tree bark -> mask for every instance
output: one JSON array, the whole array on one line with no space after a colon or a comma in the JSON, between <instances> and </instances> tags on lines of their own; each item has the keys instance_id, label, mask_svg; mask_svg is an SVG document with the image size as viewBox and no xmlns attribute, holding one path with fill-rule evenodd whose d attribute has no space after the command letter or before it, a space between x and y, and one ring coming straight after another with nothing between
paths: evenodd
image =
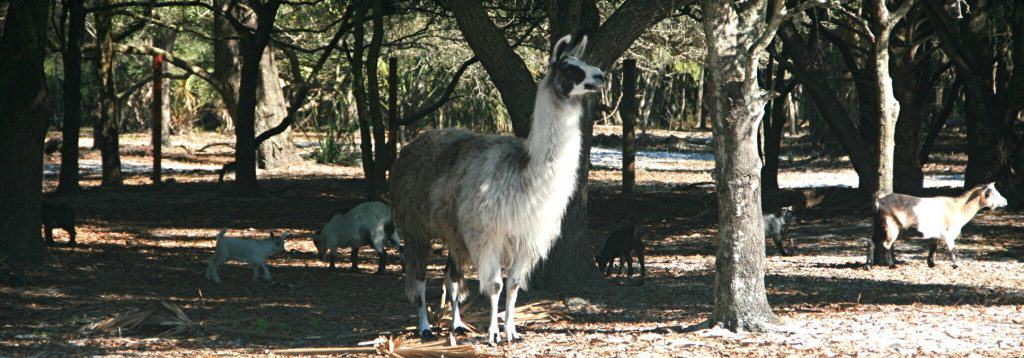
<instances>
[{"instance_id":1,"label":"tree bark","mask_svg":"<svg viewBox=\"0 0 1024 358\"><path fill-rule=\"evenodd\" d=\"M872 30L875 35L872 57L875 83L877 87L878 106L877 111L879 120L878 127L878 142L875 150L877 155L875 163L878 187L876 196L888 194L893 192L894 157L896 124L900 114L900 102L895 98L890 69L889 39L893 28L909 10L914 0L904 0L899 9L893 12L889 11L885 0L872 0L869 6L873 18Z\"/></svg>"},{"instance_id":2,"label":"tree bark","mask_svg":"<svg viewBox=\"0 0 1024 358\"><path fill-rule=\"evenodd\" d=\"M757 86L757 72L759 58L778 25L778 19L770 19L772 26L765 26L765 9L770 7L774 16L781 16L782 3L774 3L770 6L763 0L757 0L735 8L731 2L701 0L701 7L704 18L703 27L707 47L706 60L706 99L708 115L712 124L716 167L714 173L718 206L718 228L715 270L714 306L709 323L733 330L762 331L778 321L768 304L764 281L765 259L763 218L761 210L760 163L757 147L757 131L768 94Z\"/></svg>"},{"instance_id":3,"label":"tree bark","mask_svg":"<svg viewBox=\"0 0 1024 358\"><path fill-rule=\"evenodd\" d=\"M79 157L79 143L82 112L81 100L82 66L81 43L85 26L85 17L84 0L67 0L69 19L65 45L62 54L64 73L63 91L64 95L64 117L62 129L61 163L58 188L57 192L61 194L72 194L80 192L78 155Z\"/></svg>"},{"instance_id":4,"label":"tree bark","mask_svg":"<svg viewBox=\"0 0 1024 358\"><path fill-rule=\"evenodd\" d=\"M256 122L258 101L257 97L261 80L261 65L273 28L280 2L276 1L269 1L265 3L252 2L256 25L254 34L238 32L242 35L242 44L241 69L239 77L239 83L237 116L234 118L236 126L236 178L234 186L235 195L256 195L261 191L256 178L256 163L255 126Z\"/></svg>"},{"instance_id":5,"label":"tree bark","mask_svg":"<svg viewBox=\"0 0 1024 358\"><path fill-rule=\"evenodd\" d=\"M0 256L14 262L38 264L46 253L40 236L40 204L42 189L43 145L50 105L46 89L44 66L48 11L51 1L33 0L12 0L0 5L0 10L6 10L0 25L0 75L0 213ZM65 142L65 147L72 144Z\"/></svg>"},{"instance_id":6,"label":"tree bark","mask_svg":"<svg viewBox=\"0 0 1024 358\"><path fill-rule=\"evenodd\" d=\"M119 147L120 113L118 106L114 68L112 22L111 14L107 12L96 12L96 36L100 52L97 64L97 73L99 77L100 89L100 117L94 129L98 131L96 138L98 146L101 152L102 172L101 186L120 186L123 181L121 170ZM100 5L109 5L109 0L102 0Z\"/></svg>"},{"instance_id":7,"label":"tree bark","mask_svg":"<svg viewBox=\"0 0 1024 358\"><path fill-rule=\"evenodd\" d=\"M764 165L761 173L761 183L762 191L779 191L778 175L779 165L779 158L785 125L787 121L785 108L786 96L792 89L792 84L785 86L780 84L784 82L785 72L780 66L775 75L775 90L778 92L768 107L770 112L765 114L766 121L763 125L764 131Z\"/></svg>"},{"instance_id":8,"label":"tree bark","mask_svg":"<svg viewBox=\"0 0 1024 358\"><path fill-rule=\"evenodd\" d=\"M152 169L151 178L153 185L157 186L161 183L162 165L163 129L164 129L163 106L164 101L163 92L164 56L159 54L153 56L153 72L151 114L151 135Z\"/></svg>"},{"instance_id":9,"label":"tree bark","mask_svg":"<svg viewBox=\"0 0 1024 358\"><path fill-rule=\"evenodd\" d=\"M636 59L627 59L623 61L622 70L623 77L621 110L622 114L622 137L623 141L622 162L622 190L623 194L632 194L635 182L635 157L637 148L636 143L635 128L635 124L638 111L638 105L636 96L637 74Z\"/></svg>"},{"instance_id":10,"label":"tree bark","mask_svg":"<svg viewBox=\"0 0 1024 358\"><path fill-rule=\"evenodd\" d=\"M215 70L214 75L225 88L221 95L226 106L237 126L241 81L241 68L246 44L241 34L225 16L219 12L214 15L214 46ZM257 81L255 131L262 132L275 126L287 116L288 105L279 83L280 79L272 46L267 44L260 57ZM300 160L290 139L290 128L286 128L284 132L276 136L269 138L259 145L255 163L266 170L281 167ZM254 30L258 25L258 16L250 9L237 4L233 7L223 0L216 0L215 6L237 19L243 25ZM255 168L245 170L255 172Z\"/></svg>"}]
</instances>

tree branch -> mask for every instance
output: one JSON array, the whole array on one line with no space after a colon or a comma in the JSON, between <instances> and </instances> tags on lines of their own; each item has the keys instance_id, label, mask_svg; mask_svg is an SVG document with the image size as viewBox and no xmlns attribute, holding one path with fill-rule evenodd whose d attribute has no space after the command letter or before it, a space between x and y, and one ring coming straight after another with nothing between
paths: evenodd
<instances>
[{"instance_id":1,"label":"tree branch","mask_svg":"<svg viewBox=\"0 0 1024 358\"><path fill-rule=\"evenodd\" d=\"M785 7L785 2L781 0L774 1L774 9L769 9L770 19L767 25L763 30L753 45L748 49L748 53L753 54L762 53L774 38L777 31L782 24L790 20L795 16L811 8L820 4L826 4L827 2L823 0L807 0L788 10Z\"/></svg>"}]
</instances>

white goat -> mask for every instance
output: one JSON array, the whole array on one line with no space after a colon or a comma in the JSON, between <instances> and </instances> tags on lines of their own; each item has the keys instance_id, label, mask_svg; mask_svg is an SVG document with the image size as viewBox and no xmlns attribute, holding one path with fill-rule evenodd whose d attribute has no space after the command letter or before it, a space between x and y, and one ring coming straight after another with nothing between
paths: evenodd
<instances>
[{"instance_id":1,"label":"white goat","mask_svg":"<svg viewBox=\"0 0 1024 358\"><path fill-rule=\"evenodd\" d=\"M253 281L258 281L260 268L262 270L266 281L272 281L266 262L267 258L283 251L284 247L284 240L288 237L287 232L277 238L272 232L269 240L251 240L225 237L226 229L221 229L217 236L215 255L209 259L205 274L206 278L217 283L221 283L217 268L229 259L249 263L253 269Z\"/></svg>"},{"instance_id":2,"label":"white goat","mask_svg":"<svg viewBox=\"0 0 1024 358\"><path fill-rule=\"evenodd\" d=\"M764 220L765 236L772 238L779 251L780 255L787 256L791 254L784 249L782 238L782 231L785 225L791 222L794 217L792 205L780 209L780 213L778 214L772 213L764 216ZM792 236L790 239L790 244L791 250L794 246Z\"/></svg>"},{"instance_id":3,"label":"white goat","mask_svg":"<svg viewBox=\"0 0 1024 358\"><path fill-rule=\"evenodd\" d=\"M391 242L401 253L403 249L392 218L391 210L386 204L379 202L368 202L359 205L343 214L339 212L333 216L313 238L320 260L326 260L329 255L330 269L335 268L335 257L338 247L348 247L352 249L351 256L351 271L358 272L358 252L360 247L364 245L370 245L379 253L378 273L383 273L386 269L388 255L384 247L386 241Z\"/></svg>"},{"instance_id":4,"label":"white goat","mask_svg":"<svg viewBox=\"0 0 1024 358\"><path fill-rule=\"evenodd\" d=\"M581 139L579 129L582 111L580 100L584 94L597 92L605 80L600 70L581 61L586 43L586 36L572 47L572 36L565 36L556 43L550 56L548 72L538 85L530 133L526 140L505 136L488 136L452 129L431 131L423 134L404 148L393 169L392 193L397 226L406 240L406 293L411 302L419 297L419 331L422 338L433 337L426 315L425 276L431 253L431 239L440 237L450 253L446 281L452 300L453 332L466 332L458 309L464 270L475 264L479 274L481 291L490 297L491 313L488 340L494 344L500 341L498 326L498 296L502 290L502 267L507 266L505 336L511 342L520 340L514 324L515 303L518 291L526 286L527 277L537 262L546 256L558 235L567 204L575 189Z\"/></svg>"},{"instance_id":5,"label":"white goat","mask_svg":"<svg viewBox=\"0 0 1024 358\"><path fill-rule=\"evenodd\" d=\"M955 251L955 241L964 225L970 221L982 208L994 209L1008 205L1007 201L996 189L993 182L975 187L956 197L942 197L922 198L900 194L890 194L876 199L876 224L881 226L884 237L882 243L887 252L885 256L886 262L890 267L895 267L892 252L892 246L902 231L915 229L924 239L932 239L929 250L928 261L929 267L934 267L934 255L940 238L949 252L953 269L958 267ZM868 249L868 265L873 262L874 242L871 242Z\"/></svg>"}]
</instances>

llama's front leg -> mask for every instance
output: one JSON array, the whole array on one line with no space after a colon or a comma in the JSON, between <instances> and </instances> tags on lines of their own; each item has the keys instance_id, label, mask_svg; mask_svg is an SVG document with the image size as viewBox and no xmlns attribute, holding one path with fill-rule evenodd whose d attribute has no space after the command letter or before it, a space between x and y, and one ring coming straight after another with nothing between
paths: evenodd
<instances>
[{"instance_id":1,"label":"llama's front leg","mask_svg":"<svg viewBox=\"0 0 1024 358\"><path fill-rule=\"evenodd\" d=\"M501 341L498 322L498 313L499 295L503 286L501 278L500 260L497 256L497 253L484 253L480 259L478 266L479 276L481 283L481 291L489 296L491 305L491 310L490 323L488 331L488 342L495 345Z\"/></svg>"},{"instance_id":2,"label":"llama's front leg","mask_svg":"<svg viewBox=\"0 0 1024 358\"><path fill-rule=\"evenodd\" d=\"M515 324L516 301L519 289L522 285L522 281L525 276L525 268L523 264L516 262L510 268L505 288L506 292L506 310L504 331L506 335L506 339L511 343L523 341L521 337L517 332Z\"/></svg>"}]
</instances>

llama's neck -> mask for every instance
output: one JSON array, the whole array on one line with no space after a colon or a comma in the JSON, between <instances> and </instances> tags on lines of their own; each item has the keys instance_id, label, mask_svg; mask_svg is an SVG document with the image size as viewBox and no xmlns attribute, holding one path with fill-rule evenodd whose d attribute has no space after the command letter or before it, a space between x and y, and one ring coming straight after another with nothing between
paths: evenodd
<instances>
[{"instance_id":1,"label":"llama's neck","mask_svg":"<svg viewBox=\"0 0 1024 358\"><path fill-rule=\"evenodd\" d=\"M528 158L526 170L530 178L536 181L554 180L553 176L568 176L575 178L581 142L579 128L579 123L582 112L581 106L577 100L560 98L542 82L537 94L529 136L526 140L526 149Z\"/></svg>"}]
</instances>

